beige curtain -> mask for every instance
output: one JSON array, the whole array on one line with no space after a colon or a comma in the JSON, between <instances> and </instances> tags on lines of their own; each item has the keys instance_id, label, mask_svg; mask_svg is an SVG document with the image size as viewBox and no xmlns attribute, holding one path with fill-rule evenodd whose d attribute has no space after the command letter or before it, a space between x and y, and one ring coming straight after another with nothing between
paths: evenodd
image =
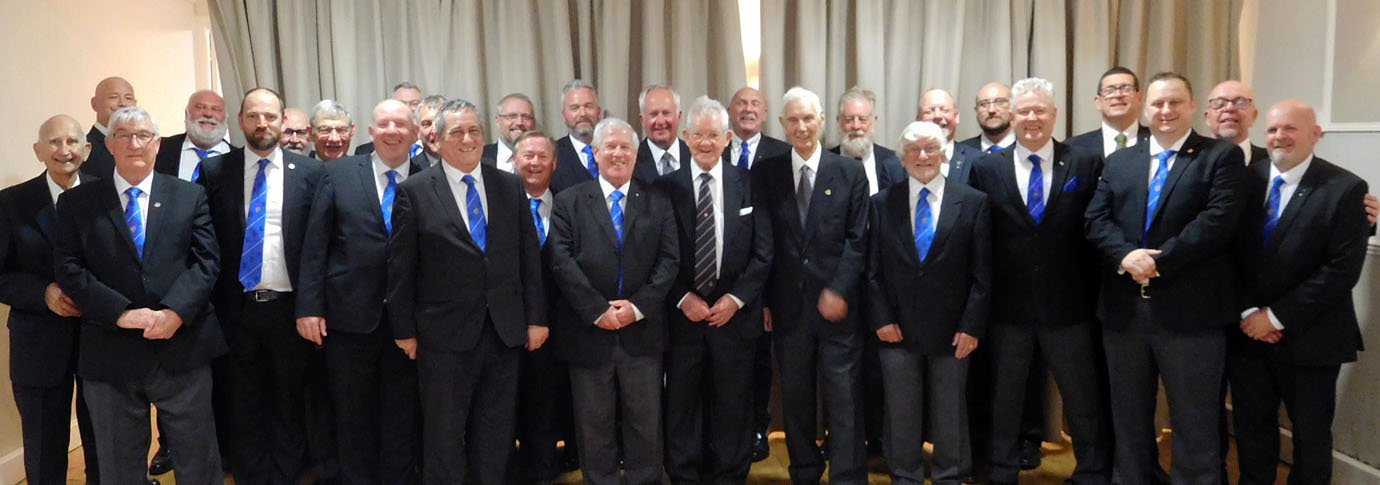
<instances>
[{"instance_id":1,"label":"beige curtain","mask_svg":"<svg viewBox=\"0 0 1380 485\"><path fill-rule=\"evenodd\" d=\"M540 127L558 137L566 131L560 116L560 85L576 76L596 84L607 113L636 123L636 97L644 84L672 84L686 102L703 93L725 101L746 79L736 0L378 0L338 1L210 0L213 29L225 96L231 109L236 109L245 90L257 86L273 87L282 93L287 107L307 109L324 97L340 101L350 109L357 128L354 144L368 142L367 127L373 105L390 95L392 86L405 80L418 84L425 93L469 100L482 107L491 121L495 103L507 93L522 92L535 101Z\"/></svg>"},{"instance_id":2,"label":"beige curtain","mask_svg":"<svg viewBox=\"0 0 1380 485\"><path fill-rule=\"evenodd\" d=\"M1181 71L1193 82L1202 102L1215 82L1241 76L1238 21L1244 0L1209 2L1181 0L762 0L761 88L773 110L779 110L780 98L790 86L802 85L822 95L831 124L826 137L832 145L840 136L833 124L838 96L850 86L859 85L877 92L878 141L892 147L905 124L914 119L920 94L931 88L945 88L957 98L960 116L959 137L978 134L972 110L977 89L990 80L1009 82L1029 76L1045 77L1056 84L1061 124L1055 135L1061 138L1097 127L1101 119L1091 103L1099 75L1112 65L1124 65L1145 76L1163 70ZM780 137L780 124L770 123L767 132Z\"/></svg>"}]
</instances>

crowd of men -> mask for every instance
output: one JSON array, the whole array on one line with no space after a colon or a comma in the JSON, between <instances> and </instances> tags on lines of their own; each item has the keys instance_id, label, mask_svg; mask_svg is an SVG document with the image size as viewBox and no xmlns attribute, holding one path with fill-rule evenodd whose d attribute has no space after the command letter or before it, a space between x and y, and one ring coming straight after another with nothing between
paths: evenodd
<instances>
[{"instance_id":1,"label":"crowd of men","mask_svg":"<svg viewBox=\"0 0 1380 485\"><path fill-rule=\"evenodd\" d=\"M1313 154L1321 133L1312 108L1297 100L1279 100L1265 112L1266 146L1252 146L1248 135L1259 114L1250 88L1235 80L1215 85L1202 112L1210 137L1192 130L1199 103L1187 78L1168 71L1147 79L1119 66L1101 76L1095 101L1102 127L1058 142L1057 86L1039 77L982 86L972 106L982 134L956 142L959 106L944 89L926 91L892 151L874 139L876 95L854 87L837 98L838 147L821 147L827 117L820 95L798 86L784 93L778 117L787 139L767 137L768 103L755 88L741 88L726 105L702 95L685 107L671 86L648 85L638 98L641 129L603 114L595 86L575 79L560 88L566 136L539 131L531 98L514 92L493 106L491 135L483 108L402 83L369 113L369 141L350 154L356 123L341 103L323 99L307 112L288 108L272 88L250 89L236 113L247 146L229 145L226 102L213 91L197 91L187 99L185 133L164 137L123 78L102 79L91 101L97 122L84 137L76 119L59 114L42 123L33 149L45 172L0 192L0 301L10 305L11 375L21 416L28 483L64 483L73 387L89 482L148 483L171 469L178 483L290 484L306 474L326 483L546 483L578 467L585 483L744 483L752 462L766 458L773 368L779 377L790 478L809 482L865 483L869 455L881 455L897 483L1016 483L1020 470L1039 467L1044 373L1054 376L1076 460L1071 484L1225 483L1225 397L1230 383L1242 483L1274 483L1279 449L1278 408L1286 405L1294 437L1291 483L1329 483L1335 387L1340 365L1355 360L1362 344L1351 297L1380 206L1359 177ZM1173 430L1172 469L1159 466L1154 404L1162 381ZM158 453L148 462L150 409L157 408Z\"/></svg>"}]
</instances>

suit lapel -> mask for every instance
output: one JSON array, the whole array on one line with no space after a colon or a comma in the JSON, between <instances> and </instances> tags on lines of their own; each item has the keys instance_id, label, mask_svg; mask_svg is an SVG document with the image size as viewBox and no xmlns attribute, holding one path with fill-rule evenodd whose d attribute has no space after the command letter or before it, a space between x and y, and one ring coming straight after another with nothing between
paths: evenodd
<instances>
[{"instance_id":1,"label":"suit lapel","mask_svg":"<svg viewBox=\"0 0 1380 485\"><path fill-rule=\"evenodd\" d=\"M363 193L371 195L377 195L377 185L375 181L372 165L371 157L363 159L358 163L356 172L357 172ZM380 204L368 204L371 208L370 212L374 215L380 228L384 228L382 210Z\"/></svg>"},{"instance_id":2,"label":"suit lapel","mask_svg":"<svg viewBox=\"0 0 1380 485\"><path fill-rule=\"evenodd\" d=\"M941 204L942 209L936 227L936 232L926 261L932 261L930 257L935 255L944 248L944 244L950 234L953 230L956 219L960 216L961 206L961 200L951 181L946 180L943 200Z\"/></svg>"},{"instance_id":3,"label":"suit lapel","mask_svg":"<svg viewBox=\"0 0 1380 485\"><path fill-rule=\"evenodd\" d=\"M1181 148L1180 152L1175 155L1175 159L1161 191L1160 198L1156 208L1156 216L1163 211L1167 201L1178 181L1187 170L1189 165L1195 160L1200 148L1200 143L1203 139L1191 131L1189 137Z\"/></svg>"},{"instance_id":4,"label":"suit lapel","mask_svg":"<svg viewBox=\"0 0 1380 485\"><path fill-rule=\"evenodd\" d=\"M231 188L229 196L233 199L231 204L238 216L238 233L242 234L245 230L247 213L245 207L245 160L248 152L243 149L233 150L224 158L223 175L230 183L226 185Z\"/></svg>"},{"instance_id":5,"label":"suit lapel","mask_svg":"<svg viewBox=\"0 0 1380 485\"><path fill-rule=\"evenodd\" d=\"M124 220L124 211L119 196L114 191L113 180L101 188L99 197L106 207L107 214L116 232L120 234L120 239L124 242L124 246L135 260L139 261L138 252L135 246L129 229ZM148 231L146 227L146 244Z\"/></svg>"},{"instance_id":6,"label":"suit lapel","mask_svg":"<svg viewBox=\"0 0 1380 485\"><path fill-rule=\"evenodd\" d=\"M1133 154L1130 161L1132 165L1131 169L1132 201L1132 207L1136 208L1136 213L1140 215L1138 228L1143 228L1150 214L1143 210L1147 205L1149 186L1150 157L1148 149L1148 143L1138 143L1129 149Z\"/></svg>"},{"instance_id":7,"label":"suit lapel","mask_svg":"<svg viewBox=\"0 0 1380 485\"><path fill-rule=\"evenodd\" d=\"M1067 151L1065 147L1061 144L1055 143L1054 148L1054 159L1052 164L1053 170L1050 189L1045 201L1045 207L1046 211L1053 207L1061 194L1064 186L1067 182L1069 173L1069 166L1063 159Z\"/></svg>"},{"instance_id":8,"label":"suit lapel","mask_svg":"<svg viewBox=\"0 0 1380 485\"><path fill-rule=\"evenodd\" d=\"M1317 167L1318 159L1315 158L1313 162L1300 180L1299 186L1295 190L1279 217L1276 227L1267 245L1268 254L1272 254L1277 251L1283 240L1291 234L1289 230L1298 218L1303 206L1307 203L1318 182ZM1266 184L1269 184L1267 171Z\"/></svg>"},{"instance_id":9,"label":"suit lapel","mask_svg":"<svg viewBox=\"0 0 1380 485\"><path fill-rule=\"evenodd\" d=\"M642 215L646 209L643 204L645 204L642 184L635 180L630 180L629 184L628 195L624 201L624 226L622 231L623 241L626 244L632 236Z\"/></svg>"},{"instance_id":10,"label":"suit lapel","mask_svg":"<svg viewBox=\"0 0 1380 485\"><path fill-rule=\"evenodd\" d=\"M599 222L596 226L600 227L600 231L603 233L611 248L620 248L619 241L612 225L611 212L609 207L606 203L603 194L602 185L596 181L594 187L590 187L587 193L587 203L590 207L589 215ZM624 234L626 234L627 213L626 209L624 212ZM625 208L628 206L625 197Z\"/></svg>"},{"instance_id":11,"label":"suit lapel","mask_svg":"<svg viewBox=\"0 0 1380 485\"><path fill-rule=\"evenodd\" d=\"M1021 198L1017 179L1015 174L1016 168L1016 163L1014 154L1014 150L1010 152L1004 150L999 152L1003 155L1005 167L998 170L997 171L1002 180L1002 184L1005 190L1007 197L1016 202L1019 207L1026 208L1026 201ZM1025 215L1022 219L1027 225L1034 227L1034 220L1030 217L1028 208L1022 211Z\"/></svg>"},{"instance_id":12,"label":"suit lapel","mask_svg":"<svg viewBox=\"0 0 1380 485\"><path fill-rule=\"evenodd\" d=\"M170 203L169 200L172 189L167 180L158 180L159 174L155 172L149 176L155 178L152 183L151 192L147 206L143 208L146 212L144 252L146 261L152 258L146 257L153 252L157 242L161 242L161 235L166 224L162 215L165 205Z\"/></svg>"},{"instance_id":13,"label":"suit lapel","mask_svg":"<svg viewBox=\"0 0 1380 485\"><path fill-rule=\"evenodd\" d=\"M777 163L778 167L766 167L774 169L775 173L769 174L769 182L780 188L774 192L785 195L777 202L783 206L778 208L779 212L786 215L785 219L790 233L798 238L803 238L803 228L797 207L796 187L793 183L794 179L794 173L790 157L779 159L782 163Z\"/></svg>"},{"instance_id":14,"label":"suit lapel","mask_svg":"<svg viewBox=\"0 0 1380 485\"><path fill-rule=\"evenodd\" d=\"M46 171L37 177L26 183L23 195L19 203L24 204L23 214L34 214L35 223L41 235L51 244L55 237L54 225L56 221L55 206L52 200L48 187Z\"/></svg>"},{"instance_id":15,"label":"suit lapel","mask_svg":"<svg viewBox=\"0 0 1380 485\"><path fill-rule=\"evenodd\" d=\"M819 164L819 169L814 182L809 208L807 210L806 225L804 233L805 245L809 243L818 224L817 219L820 205L824 203L826 198L832 196L832 190L830 186L837 168L834 164L826 162L825 158L821 153Z\"/></svg>"},{"instance_id":16,"label":"suit lapel","mask_svg":"<svg viewBox=\"0 0 1380 485\"><path fill-rule=\"evenodd\" d=\"M479 251L477 244L475 244L466 224L448 179L443 169L426 172L420 176L431 176L431 184L442 211L446 212L452 224L456 229L462 244Z\"/></svg>"},{"instance_id":17,"label":"suit lapel","mask_svg":"<svg viewBox=\"0 0 1380 485\"><path fill-rule=\"evenodd\" d=\"M720 182L723 187L721 205L723 212L723 223L722 237L725 248L729 247L728 242L735 233L739 219L738 214L742 206L742 202L740 198L742 180L736 172L727 167L722 167L723 178Z\"/></svg>"},{"instance_id":18,"label":"suit lapel","mask_svg":"<svg viewBox=\"0 0 1380 485\"><path fill-rule=\"evenodd\" d=\"M912 222L910 218L909 192L910 188L909 184L903 184L897 183L888 194L887 207L889 212L888 225L894 229L897 241L905 250L901 251L905 256L907 262L914 266L918 266L917 261L918 256L914 238ZM906 228L912 229L909 233Z\"/></svg>"},{"instance_id":19,"label":"suit lapel","mask_svg":"<svg viewBox=\"0 0 1380 485\"><path fill-rule=\"evenodd\" d=\"M682 167L682 170L678 170L669 180L679 188L677 198L674 202L674 207L681 207L687 209L674 212L681 227L690 228L689 234L692 242L695 236L694 232L695 224L694 217L697 212L697 194L694 189L693 178L688 167Z\"/></svg>"}]
</instances>

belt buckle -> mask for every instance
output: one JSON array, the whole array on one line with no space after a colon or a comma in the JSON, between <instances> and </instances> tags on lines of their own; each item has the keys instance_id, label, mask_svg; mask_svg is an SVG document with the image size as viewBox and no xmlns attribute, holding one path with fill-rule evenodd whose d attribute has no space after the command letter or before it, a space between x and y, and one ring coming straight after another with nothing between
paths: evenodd
<instances>
[{"instance_id":1,"label":"belt buckle","mask_svg":"<svg viewBox=\"0 0 1380 485\"><path fill-rule=\"evenodd\" d=\"M1140 285L1140 298L1149 300L1151 297L1148 284Z\"/></svg>"},{"instance_id":2,"label":"belt buckle","mask_svg":"<svg viewBox=\"0 0 1380 485\"><path fill-rule=\"evenodd\" d=\"M268 302L272 300L272 294L267 290L254 290L250 292L251 297L251 301L258 303Z\"/></svg>"}]
</instances>

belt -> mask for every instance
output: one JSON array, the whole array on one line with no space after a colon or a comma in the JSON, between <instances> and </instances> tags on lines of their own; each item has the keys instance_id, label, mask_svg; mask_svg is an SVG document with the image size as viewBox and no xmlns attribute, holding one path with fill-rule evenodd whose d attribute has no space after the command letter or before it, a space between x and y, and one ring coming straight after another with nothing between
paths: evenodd
<instances>
[{"instance_id":1,"label":"belt","mask_svg":"<svg viewBox=\"0 0 1380 485\"><path fill-rule=\"evenodd\" d=\"M244 300L257 303L269 302L290 296L292 292L282 292L270 290L252 290L244 293Z\"/></svg>"},{"instance_id":2,"label":"belt","mask_svg":"<svg viewBox=\"0 0 1380 485\"><path fill-rule=\"evenodd\" d=\"M1151 298L1151 294L1150 287L1147 283L1143 285L1140 285L1139 289L1140 293L1140 297L1147 300Z\"/></svg>"}]
</instances>

